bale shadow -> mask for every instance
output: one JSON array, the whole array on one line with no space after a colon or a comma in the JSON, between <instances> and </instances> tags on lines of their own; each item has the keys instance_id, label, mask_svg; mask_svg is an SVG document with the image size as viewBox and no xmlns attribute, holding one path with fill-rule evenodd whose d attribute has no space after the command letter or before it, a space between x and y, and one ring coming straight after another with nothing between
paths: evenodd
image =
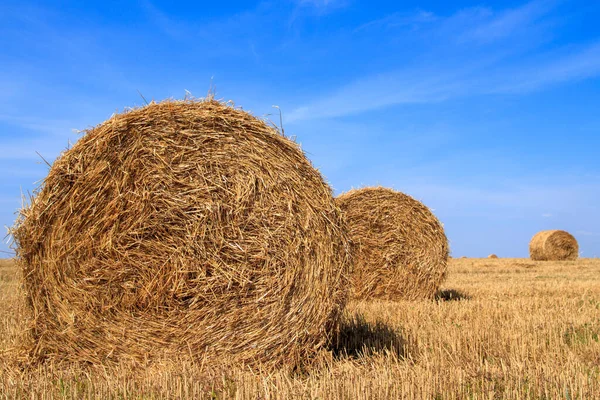
<instances>
[{"instance_id":1,"label":"bale shadow","mask_svg":"<svg viewBox=\"0 0 600 400\"><path fill-rule=\"evenodd\" d=\"M331 345L331 350L335 359L352 358L358 358L370 356L377 354L384 354L391 355L400 359L413 358L416 348L416 341L410 341L403 337L402 333L395 329L380 321L372 323L365 320L364 316L360 314L356 314L344 319L341 324L339 333Z\"/></svg>"},{"instance_id":2,"label":"bale shadow","mask_svg":"<svg viewBox=\"0 0 600 400\"><path fill-rule=\"evenodd\" d=\"M435 296L435 300L440 301L449 301L470 300L472 297L465 293L458 290L452 289L444 289L437 292Z\"/></svg>"}]
</instances>

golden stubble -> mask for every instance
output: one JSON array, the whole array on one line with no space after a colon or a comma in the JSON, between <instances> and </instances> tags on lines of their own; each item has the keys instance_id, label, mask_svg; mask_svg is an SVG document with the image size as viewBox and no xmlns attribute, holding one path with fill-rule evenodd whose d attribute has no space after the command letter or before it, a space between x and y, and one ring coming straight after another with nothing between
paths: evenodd
<instances>
[{"instance_id":1,"label":"golden stubble","mask_svg":"<svg viewBox=\"0 0 600 400\"><path fill-rule=\"evenodd\" d=\"M346 309L340 336L330 350L323 352L321 360L308 369L291 372L259 372L236 368L224 370L209 364L170 361L158 362L145 369L131 369L127 366L93 367L46 363L32 368L23 368L12 358L10 349L17 346L23 326L24 297L19 287L19 271L7 261L0 265L0 398L133 398L306 399L391 399L395 398L482 399L599 398L600 391L600 259L554 262L537 262L526 259L450 259L448 278L435 300L351 302Z\"/></svg>"}]
</instances>

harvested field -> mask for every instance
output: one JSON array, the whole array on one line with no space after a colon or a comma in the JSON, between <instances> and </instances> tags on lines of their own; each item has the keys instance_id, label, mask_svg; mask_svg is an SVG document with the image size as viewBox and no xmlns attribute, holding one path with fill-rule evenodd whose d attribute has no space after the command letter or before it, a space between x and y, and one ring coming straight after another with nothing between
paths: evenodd
<instances>
[{"instance_id":1,"label":"harvested field","mask_svg":"<svg viewBox=\"0 0 600 400\"><path fill-rule=\"evenodd\" d=\"M347 309L340 340L331 357L323 356L321 363L306 370L265 374L235 368L225 371L199 364L166 362L151 369L133 371L117 366L85 369L49 364L22 371L7 363L4 353L17 344L18 333L23 327L24 298L18 284L18 272L14 266L0 266L0 344L0 398L77 398L81 397L155 399L168 397L183 398L254 399L258 398L361 399L425 398L430 399L592 399L600 396L600 259L554 262L538 262L527 259L485 259L451 259L447 278L436 300L351 302Z\"/></svg>"}]
</instances>

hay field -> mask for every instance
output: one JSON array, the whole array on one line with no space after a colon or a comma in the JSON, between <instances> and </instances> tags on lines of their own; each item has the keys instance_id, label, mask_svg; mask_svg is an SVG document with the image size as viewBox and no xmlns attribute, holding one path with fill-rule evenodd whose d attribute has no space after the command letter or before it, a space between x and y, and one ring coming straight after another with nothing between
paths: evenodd
<instances>
[{"instance_id":1,"label":"hay field","mask_svg":"<svg viewBox=\"0 0 600 400\"><path fill-rule=\"evenodd\" d=\"M0 261L0 398L120 398L151 399L160 398L263 399L387 399L400 398L455 399L504 399L585 399L600 398L600 259L554 262L536 262L526 259L450 259L448 278L437 301L390 302L380 301L350 303L346 313L346 322L333 356L324 355L319 366L293 374L273 373L269 375L240 370L218 370L207 365L175 364L160 364L144 371L130 371L126 367L106 369L47 365L33 370L21 371L6 361L22 327L23 307L18 280L18 272L10 262Z\"/></svg>"}]
</instances>

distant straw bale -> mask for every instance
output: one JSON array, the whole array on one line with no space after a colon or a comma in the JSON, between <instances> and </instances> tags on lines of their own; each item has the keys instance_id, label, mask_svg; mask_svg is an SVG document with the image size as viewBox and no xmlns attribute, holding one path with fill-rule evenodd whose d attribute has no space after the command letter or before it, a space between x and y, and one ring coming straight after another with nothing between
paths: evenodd
<instances>
[{"instance_id":1,"label":"distant straw bale","mask_svg":"<svg viewBox=\"0 0 600 400\"><path fill-rule=\"evenodd\" d=\"M495 254L491 254L487 257L490 259L496 259L499 257Z\"/></svg>"},{"instance_id":2,"label":"distant straw bale","mask_svg":"<svg viewBox=\"0 0 600 400\"><path fill-rule=\"evenodd\" d=\"M576 239L568 232L560 230L549 230L539 232L531 239L529 247L531 260L545 261L546 260L551 261L574 260L578 259L579 248Z\"/></svg>"},{"instance_id":3,"label":"distant straw bale","mask_svg":"<svg viewBox=\"0 0 600 400\"><path fill-rule=\"evenodd\" d=\"M42 185L13 228L19 265L23 268L27 299L32 315L29 355L33 360L50 359L98 364L112 361L140 363L156 359L187 356L210 363L222 359L241 364L265 367L290 367L311 359L334 335L345 300L351 258L349 242L329 186L296 144L250 114L213 100L187 100L156 103L115 116L91 130L55 161Z\"/></svg>"},{"instance_id":4,"label":"distant straw bale","mask_svg":"<svg viewBox=\"0 0 600 400\"><path fill-rule=\"evenodd\" d=\"M370 187L352 191L338 196L337 201L343 212L351 238L354 243L355 269L352 280L353 296L362 299L376 298L381 299L416 299L433 297L446 276L449 247L442 225L429 209L425 205L405 194L381 187Z\"/></svg>"}]
</instances>

